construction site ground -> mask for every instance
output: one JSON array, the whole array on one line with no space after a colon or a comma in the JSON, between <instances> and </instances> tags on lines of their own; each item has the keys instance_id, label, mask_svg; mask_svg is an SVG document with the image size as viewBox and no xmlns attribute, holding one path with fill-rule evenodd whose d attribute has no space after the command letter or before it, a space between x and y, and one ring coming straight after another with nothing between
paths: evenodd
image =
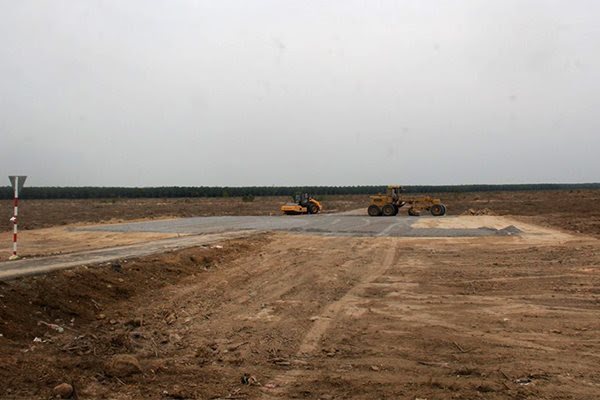
<instances>
[{"instance_id":1,"label":"construction site ground","mask_svg":"<svg viewBox=\"0 0 600 400\"><path fill-rule=\"evenodd\" d=\"M21 229L27 230L77 224L96 224L102 222L117 222L163 218L234 215L278 215L280 205L290 200L290 197L256 197L253 202L245 202L240 198L183 198L149 199L23 200L20 205L20 216L19 221ZM471 209L501 215L525 217L539 224L548 224L552 226L594 235L600 238L600 190L549 190L543 191L491 192L467 193L441 193L432 195L440 198L447 206L449 215L461 215ZM325 208L325 213L339 213L366 207L370 198L365 195L349 195L347 196L320 196ZM8 221L12 214L12 201L0 199L0 209L4 216L0 221L0 230L12 231L12 224Z\"/></svg>"},{"instance_id":2,"label":"construction site ground","mask_svg":"<svg viewBox=\"0 0 600 400\"><path fill-rule=\"evenodd\" d=\"M599 191L561 192L454 194L444 199L454 217L410 219L410 229L435 231L489 228L491 235L388 236L395 228L371 234L343 235L311 230L276 230L138 257L122 259L0 282L0 399L49 399L56 384L71 383L79 399L291 399L591 399L600 397L600 215ZM175 240L180 233L91 231L70 226L65 228L71 236L64 243L77 243L78 234L94 247L146 241ZM339 211L353 210L362 197L349 196ZM53 254L38 230L39 246L35 254ZM88 223L114 218L105 214L73 221ZM319 229L335 230L335 214ZM409 219L403 214L392 222L402 229ZM187 216L219 215L205 210ZM492 232L511 226L508 236ZM104 242L94 244L93 235L104 235ZM150 216L133 213L132 218L145 220ZM40 221L47 229L56 223ZM75 251L76 247L65 247L64 252Z\"/></svg>"}]
</instances>

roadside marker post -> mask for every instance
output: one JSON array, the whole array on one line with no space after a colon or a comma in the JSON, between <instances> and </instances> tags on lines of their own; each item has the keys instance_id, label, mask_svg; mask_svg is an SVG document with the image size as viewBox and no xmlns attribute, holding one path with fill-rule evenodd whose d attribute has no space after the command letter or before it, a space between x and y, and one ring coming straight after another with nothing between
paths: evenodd
<instances>
[{"instance_id":1,"label":"roadside marker post","mask_svg":"<svg viewBox=\"0 0 600 400\"><path fill-rule=\"evenodd\" d=\"M18 205L19 195L24 185L27 176L8 176L14 191L14 209L13 216L10 220L13 224L13 252L9 259L10 260L15 260L19 258L17 254L17 243L18 221Z\"/></svg>"}]
</instances>

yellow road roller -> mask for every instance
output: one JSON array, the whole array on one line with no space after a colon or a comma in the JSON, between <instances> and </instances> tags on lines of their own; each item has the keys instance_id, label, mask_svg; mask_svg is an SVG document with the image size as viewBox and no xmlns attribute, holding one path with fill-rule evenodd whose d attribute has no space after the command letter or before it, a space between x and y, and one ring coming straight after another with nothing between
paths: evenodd
<instances>
[{"instance_id":1,"label":"yellow road roller","mask_svg":"<svg viewBox=\"0 0 600 400\"><path fill-rule=\"evenodd\" d=\"M296 195L293 203L287 203L281 206L281 211L286 215L316 214L322 211L323 208L321 203L312 196L307 193L304 193L300 195Z\"/></svg>"}]
</instances>

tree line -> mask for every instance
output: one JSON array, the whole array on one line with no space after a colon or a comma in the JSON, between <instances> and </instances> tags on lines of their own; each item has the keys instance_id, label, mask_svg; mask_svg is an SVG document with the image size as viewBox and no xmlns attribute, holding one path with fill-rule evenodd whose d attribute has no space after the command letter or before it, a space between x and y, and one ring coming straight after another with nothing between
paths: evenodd
<instances>
[{"instance_id":1,"label":"tree line","mask_svg":"<svg viewBox=\"0 0 600 400\"><path fill-rule=\"evenodd\" d=\"M307 192L316 195L362 195L379 193L385 191L386 185L379 186L265 186L243 187L221 187L193 186L136 187L25 187L19 197L26 199L80 199L103 198L175 198L198 197L213 197L288 196L297 193ZM511 191L538 190L557 190L600 189L600 183L584 183L580 184L516 184L494 185L485 184L467 185L439 185L417 186L405 186L406 193L437 193L460 192ZM10 186L0 187L0 199L11 199L14 193Z\"/></svg>"}]
</instances>

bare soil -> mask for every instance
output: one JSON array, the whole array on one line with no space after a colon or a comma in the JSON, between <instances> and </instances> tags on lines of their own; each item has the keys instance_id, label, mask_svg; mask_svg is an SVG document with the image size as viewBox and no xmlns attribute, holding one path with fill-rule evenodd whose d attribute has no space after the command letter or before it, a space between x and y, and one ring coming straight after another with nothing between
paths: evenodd
<instances>
[{"instance_id":1,"label":"bare soil","mask_svg":"<svg viewBox=\"0 0 600 400\"><path fill-rule=\"evenodd\" d=\"M177 234L154 233L148 232L102 232L80 231L73 230L71 225L66 227L57 227L29 230L19 233L19 256L26 258L77 252L111 247L122 246L165 239L178 236ZM7 235L0 243L0 254L6 255L12 252L12 238Z\"/></svg>"},{"instance_id":2,"label":"bare soil","mask_svg":"<svg viewBox=\"0 0 600 400\"><path fill-rule=\"evenodd\" d=\"M72 229L83 225L166 218L201 216L230 215L279 215L279 207L290 199L284 197L257 198L252 202L245 202L240 198L127 199L57 200L29 200L21 201L19 211L19 256L24 257L43 256L125 245L177 236L172 234L146 233L121 233L83 232ZM6 232L0 235L0 254L10 255L12 251L12 224L8 221L12 213L12 201L0 200L0 207L6 212L6 218L1 221L0 229ZM352 196L328 197L326 212L348 211L363 202Z\"/></svg>"},{"instance_id":3,"label":"bare soil","mask_svg":"<svg viewBox=\"0 0 600 400\"><path fill-rule=\"evenodd\" d=\"M465 213L470 209L475 210L488 210L495 215L503 215L516 216L523 220L541 225L594 236L600 239L600 190L559 190L555 191L490 192L472 193L447 193L438 195L448 206L450 214L459 215Z\"/></svg>"},{"instance_id":4,"label":"bare soil","mask_svg":"<svg viewBox=\"0 0 600 400\"><path fill-rule=\"evenodd\" d=\"M600 209L597 202L600 191L441 195L453 215L472 209L515 218L557 230L543 241L535 236L427 239L334 237L282 234L259 235L180 251L0 283L0 399L49 399L54 386L66 382L74 385L78 399L269 399L292 398L323 399L600 399L600 228ZM135 363L116 369L115 356L133 355ZM358 208L365 197L350 197L339 210ZM164 216L144 214L141 206L132 215L139 218ZM441 219L421 221L424 225L449 223ZM246 203L248 213L267 212L255 210L258 204ZM218 212L199 200L204 213ZM40 211L40 219L50 226L53 220ZM112 218L109 213L94 215L99 221ZM137 209L127 199L121 209ZM38 204L41 210L56 202ZM235 199L226 200L237 211Z\"/></svg>"},{"instance_id":5,"label":"bare soil","mask_svg":"<svg viewBox=\"0 0 600 400\"><path fill-rule=\"evenodd\" d=\"M598 240L582 237L568 242L539 244L515 237L464 239L341 238L283 234L272 234L222 243L223 248L209 246L92 268L81 268L0 284L1 397L8 399L48 399L54 386L66 381L74 385L80 399L213 399L217 398L400 399L591 399L600 397L600 341L600 246ZM115 372L111 359L124 354L135 356L140 368ZM48 323L65 329L60 334Z\"/></svg>"},{"instance_id":6,"label":"bare soil","mask_svg":"<svg viewBox=\"0 0 600 400\"><path fill-rule=\"evenodd\" d=\"M257 197L251 202L244 202L240 197L222 198L178 198L156 199L117 199L51 200L21 200L19 208L20 216L19 220L20 228L26 230L81 223L93 224L104 222L114 222L162 218L205 216L236 215L280 215L280 205L290 201L290 197L281 196L279 197ZM325 196L325 212L335 212L346 211L359 207L368 200L368 196ZM0 200L0 207L5 216L0 223L0 229L12 230L12 225L9 221L13 211L11 200Z\"/></svg>"},{"instance_id":7,"label":"bare soil","mask_svg":"<svg viewBox=\"0 0 600 400\"><path fill-rule=\"evenodd\" d=\"M252 202L243 202L241 198L189 198L167 199L108 199L74 200L23 200L20 207L20 228L26 230L73 224L111 222L130 220L200 216L227 215L277 215L281 204L290 200L286 197L258 197ZM431 195L441 198L447 206L449 215L460 215L470 210L487 212L497 215L519 216L526 220L539 224L600 237L600 190L560 190L551 191L493 192L465 193L444 193ZM325 212L341 212L367 207L370 198L365 195L352 195L350 196L324 196L322 200L325 207ZM12 212L12 202L1 199L0 206L6 217L0 221L0 230L12 231L12 224L8 221Z\"/></svg>"}]
</instances>

